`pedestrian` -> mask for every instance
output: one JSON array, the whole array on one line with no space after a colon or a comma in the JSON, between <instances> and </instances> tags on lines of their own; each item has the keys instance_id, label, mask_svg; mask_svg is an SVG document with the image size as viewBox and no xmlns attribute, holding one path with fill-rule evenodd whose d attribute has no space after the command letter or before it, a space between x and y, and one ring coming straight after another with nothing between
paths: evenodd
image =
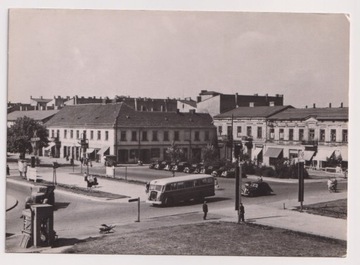
<instances>
[{"instance_id":1,"label":"pedestrian","mask_svg":"<svg viewBox=\"0 0 360 265\"><path fill-rule=\"evenodd\" d=\"M242 203L240 203L240 220L241 222L245 222L244 216L245 212L245 211L244 207Z\"/></svg>"},{"instance_id":2,"label":"pedestrian","mask_svg":"<svg viewBox=\"0 0 360 265\"><path fill-rule=\"evenodd\" d=\"M203 211L204 215L203 216L203 220L206 220L207 215L208 211L208 208L207 201L204 201L203 205L202 208L203 206Z\"/></svg>"},{"instance_id":3,"label":"pedestrian","mask_svg":"<svg viewBox=\"0 0 360 265\"><path fill-rule=\"evenodd\" d=\"M7 165L6 169L8 177L9 175L10 177L10 169L8 165Z\"/></svg>"}]
</instances>

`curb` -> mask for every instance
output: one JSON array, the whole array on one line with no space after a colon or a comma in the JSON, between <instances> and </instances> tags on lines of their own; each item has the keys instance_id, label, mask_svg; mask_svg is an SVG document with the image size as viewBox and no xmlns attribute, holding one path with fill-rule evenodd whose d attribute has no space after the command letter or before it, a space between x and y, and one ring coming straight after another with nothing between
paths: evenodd
<instances>
[{"instance_id":1,"label":"curb","mask_svg":"<svg viewBox=\"0 0 360 265\"><path fill-rule=\"evenodd\" d=\"M8 195L6 197L6 212L7 212L15 208L18 204L18 200L12 196Z\"/></svg>"}]
</instances>

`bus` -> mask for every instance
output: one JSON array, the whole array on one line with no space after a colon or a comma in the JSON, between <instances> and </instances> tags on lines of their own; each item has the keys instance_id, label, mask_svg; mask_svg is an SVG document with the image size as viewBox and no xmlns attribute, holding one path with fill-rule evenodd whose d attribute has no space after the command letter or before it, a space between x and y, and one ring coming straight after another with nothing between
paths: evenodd
<instances>
[{"instance_id":1,"label":"bus","mask_svg":"<svg viewBox=\"0 0 360 265\"><path fill-rule=\"evenodd\" d=\"M196 175L191 175L175 177L166 178L153 180L147 185L147 190L146 190L148 197L146 202L155 205L165 205L169 206L177 202L193 200L199 200L203 201L205 197L215 196L215 182L214 177L209 175L203 174L198 174Z\"/></svg>"}]
</instances>

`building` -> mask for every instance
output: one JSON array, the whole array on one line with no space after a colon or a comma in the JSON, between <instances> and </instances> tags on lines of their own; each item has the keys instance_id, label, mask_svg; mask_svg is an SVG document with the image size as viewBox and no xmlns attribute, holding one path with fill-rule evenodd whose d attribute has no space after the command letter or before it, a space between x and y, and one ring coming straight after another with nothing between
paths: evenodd
<instances>
[{"instance_id":1,"label":"building","mask_svg":"<svg viewBox=\"0 0 360 265\"><path fill-rule=\"evenodd\" d=\"M248 148L245 144L244 146L245 150L253 160L256 160L262 162L263 158L263 154L262 150L266 143L267 139L267 119L273 115L294 107L291 106L262 106L258 107L239 107L227 112L214 116L214 125L216 125L221 158L232 159L234 145L242 144L251 141L253 148Z\"/></svg>"},{"instance_id":2,"label":"building","mask_svg":"<svg viewBox=\"0 0 360 265\"><path fill-rule=\"evenodd\" d=\"M271 164L272 160L281 157L291 159L300 157L305 160L307 164L319 168L326 167L328 159L341 157L343 162L343 166L347 167L348 155L348 109L342 106L339 108L316 108L314 104L314 108L291 109L287 109L268 118L268 136L264 158L265 164Z\"/></svg>"},{"instance_id":3,"label":"building","mask_svg":"<svg viewBox=\"0 0 360 265\"><path fill-rule=\"evenodd\" d=\"M160 112L136 111L125 103L117 103L115 104L86 104L70 106L66 106L57 113L51 120L46 123L52 141L48 148L49 153L57 157L71 157L78 160L85 155L91 159L102 162L105 155L115 155L120 163L131 163L136 162L140 159L144 162L148 162L153 159L166 159L166 149L174 141L178 147L183 149L188 158L202 159L202 149L216 137L216 131L209 114L199 114L194 111L190 113L170 112ZM85 150L81 149L80 140L85 138L89 147Z\"/></svg>"},{"instance_id":4,"label":"building","mask_svg":"<svg viewBox=\"0 0 360 265\"><path fill-rule=\"evenodd\" d=\"M52 118L58 111L58 110L31 110L27 111L14 111L10 113L7 114L7 127L11 127L18 118L27 117L33 119L41 124L44 124Z\"/></svg>"},{"instance_id":5,"label":"building","mask_svg":"<svg viewBox=\"0 0 360 265\"><path fill-rule=\"evenodd\" d=\"M283 106L283 95L269 96L268 95L262 96L257 95L259 94L249 95L238 95L238 93L234 94L224 94L217 92L212 91L202 90L197 99L197 112L202 113L209 113L213 117L216 115L227 112L238 107L246 107L269 106Z\"/></svg>"},{"instance_id":6,"label":"building","mask_svg":"<svg viewBox=\"0 0 360 265\"><path fill-rule=\"evenodd\" d=\"M195 110L196 112L197 108L197 104L196 101L195 101L190 98L184 98L186 99L181 99L177 101L177 109L181 112L189 112Z\"/></svg>"},{"instance_id":7,"label":"building","mask_svg":"<svg viewBox=\"0 0 360 265\"><path fill-rule=\"evenodd\" d=\"M48 108L48 104L54 99L46 99L41 96L40 98L33 98L31 95L30 97L30 105L36 110L47 110Z\"/></svg>"}]
</instances>

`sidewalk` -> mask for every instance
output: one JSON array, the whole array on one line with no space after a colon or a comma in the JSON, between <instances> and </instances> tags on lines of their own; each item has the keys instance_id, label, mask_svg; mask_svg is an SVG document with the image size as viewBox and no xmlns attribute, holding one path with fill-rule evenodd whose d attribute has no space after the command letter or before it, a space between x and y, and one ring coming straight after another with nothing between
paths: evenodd
<instances>
[{"instance_id":1,"label":"sidewalk","mask_svg":"<svg viewBox=\"0 0 360 265\"><path fill-rule=\"evenodd\" d=\"M288 200L272 203L265 203L261 205L244 205L246 211L245 218L247 222L286 229L345 241L347 240L347 220L327 217L310 214L303 212L293 211L294 207L300 206L298 200ZM96 189L106 192L123 195L134 198L140 197L141 202L147 199L144 190L144 185L126 183L122 181L115 181L102 178L99 185ZM163 226L167 221L169 225L183 225L189 223L203 222L201 216L200 209L198 212L184 213L177 215L159 217L162 222L154 222L153 218L150 220L144 220L135 227L140 228ZM211 221L224 221L237 222L238 218L237 213L234 209L233 205L230 207L219 209L210 209L209 216ZM82 176L78 174L71 174L71 172L59 172L57 175L57 182L70 185L74 185L85 188L86 184ZM347 198L347 192L333 193L320 197L307 197L304 205ZM39 167L39 175L42 175L43 179L48 181L52 181L52 174L44 174L45 171L49 171L49 169ZM117 200L117 202L127 202L128 198ZM17 181L8 176L7 181ZM105 199L91 198L93 200L103 200ZM22 183L25 185L30 185L33 183ZM15 174L15 168L10 171ZM55 192L64 192L57 189ZM120 224L121 227L127 224ZM292 182L298 180L288 180Z\"/></svg>"}]
</instances>

